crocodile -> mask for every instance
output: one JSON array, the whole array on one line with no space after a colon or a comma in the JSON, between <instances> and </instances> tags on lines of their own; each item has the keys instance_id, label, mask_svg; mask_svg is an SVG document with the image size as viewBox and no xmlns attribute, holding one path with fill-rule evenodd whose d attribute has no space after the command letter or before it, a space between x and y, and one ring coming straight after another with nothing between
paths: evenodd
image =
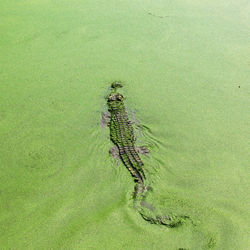
<instances>
[{"instance_id":1,"label":"crocodile","mask_svg":"<svg viewBox=\"0 0 250 250\"><path fill-rule=\"evenodd\" d=\"M133 194L135 208L140 214L143 219L153 224L164 225L168 227L175 227L183 223L183 217L178 217L174 215L170 216L160 216L153 213L154 209L152 205L145 202L146 194L152 189L146 185L146 177L143 168L144 165L138 153L141 152L148 153L148 151L145 147L141 147L139 151L135 144L136 140L132 123L129 119L128 114L125 107L124 100L124 96L116 90L124 86L119 82L114 82L111 86L111 91L107 97L107 102L110 120L109 120L108 124L110 131L110 138L115 146L109 151L114 155L114 154L120 158L123 164L129 171L134 180L135 184L134 191L134 196Z\"/></svg>"}]
</instances>

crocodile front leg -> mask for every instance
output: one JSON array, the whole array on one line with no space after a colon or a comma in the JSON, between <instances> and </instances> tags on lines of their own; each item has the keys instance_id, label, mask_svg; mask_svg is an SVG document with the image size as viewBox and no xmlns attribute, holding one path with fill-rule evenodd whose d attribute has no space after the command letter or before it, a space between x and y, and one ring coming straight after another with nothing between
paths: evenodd
<instances>
[{"instance_id":1,"label":"crocodile front leg","mask_svg":"<svg viewBox=\"0 0 250 250\"><path fill-rule=\"evenodd\" d=\"M110 120L111 116L108 112L102 112L102 115L100 123L102 129L106 127L108 124Z\"/></svg>"}]
</instances>

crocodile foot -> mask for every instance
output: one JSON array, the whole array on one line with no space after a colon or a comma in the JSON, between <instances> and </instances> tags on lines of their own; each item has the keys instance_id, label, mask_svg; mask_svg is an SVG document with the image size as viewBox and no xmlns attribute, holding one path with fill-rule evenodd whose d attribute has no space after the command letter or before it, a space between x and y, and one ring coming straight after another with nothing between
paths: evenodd
<instances>
[{"instance_id":1,"label":"crocodile foot","mask_svg":"<svg viewBox=\"0 0 250 250\"><path fill-rule=\"evenodd\" d=\"M144 154L144 155L148 155L149 154L149 150L144 146L140 146L142 147L136 147L136 149L137 153Z\"/></svg>"},{"instance_id":2,"label":"crocodile foot","mask_svg":"<svg viewBox=\"0 0 250 250\"><path fill-rule=\"evenodd\" d=\"M102 129L106 127L108 124L110 120L110 116L111 117L109 113L107 112L103 112L102 115L100 123Z\"/></svg>"},{"instance_id":3,"label":"crocodile foot","mask_svg":"<svg viewBox=\"0 0 250 250\"><path fill-rule=\"evenodd\" d=\"M114 159L118 159L119 157L119 150L117 146L114 146L110 148L109 153Z\"/></svg>"},{"instance_id":4,"label":"crocodile foot","mask_svg":"<svg viewBox=\"0 0 250 250\"><path fill-rule=\"evenodd\" d=\"M116 164L119 165L120 161L119 162L120 159L119 150L117 146L114 146L110 148L109 153L116 161Z\"/></svg>"}]
</instances>

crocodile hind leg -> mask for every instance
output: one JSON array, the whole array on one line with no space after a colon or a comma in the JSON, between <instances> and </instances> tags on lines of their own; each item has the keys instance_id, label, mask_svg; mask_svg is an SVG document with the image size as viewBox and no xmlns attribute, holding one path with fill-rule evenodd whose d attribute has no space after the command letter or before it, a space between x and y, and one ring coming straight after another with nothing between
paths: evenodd
<instances>
[{"instance_id":1,"label":"crocodile hind leg","mask_svg":"<svg viewBox=\"0 0 250 250\"><path fill-rule=\"evenodd\" d=\"M136 147L137 154L138 153L145 155L148 155L149 154L149 150L144 146L140 146L142 147Z\"/></svg>"},{"instance_id":2,"label":"crocodile hind leg","mask_svg":"<svg viewBox=\"0 0 250 250\"><path fill-rule=\"evenodd\" d=\"M119 150L117 146L114 146L110 148L109 153L112 157L113 158L116 160L116 164L119 165L120 163L121 157L120 159Z\"/></svg>"}]
</instances>

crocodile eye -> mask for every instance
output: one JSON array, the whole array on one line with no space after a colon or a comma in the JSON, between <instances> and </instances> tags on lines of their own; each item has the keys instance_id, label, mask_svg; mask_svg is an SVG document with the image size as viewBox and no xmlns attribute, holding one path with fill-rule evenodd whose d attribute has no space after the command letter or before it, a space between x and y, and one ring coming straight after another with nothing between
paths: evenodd
<instances>
[{"instance_id":1,"label":"crocodile eye","mask_svg":"<svg viewBox=\"0 0 250 250\"><path fill-rule=\"evenodd\" d=\"M120 100L122 100L123 96L121 95L119 95L116 97Z\"/></svg>"}]
</instances>

